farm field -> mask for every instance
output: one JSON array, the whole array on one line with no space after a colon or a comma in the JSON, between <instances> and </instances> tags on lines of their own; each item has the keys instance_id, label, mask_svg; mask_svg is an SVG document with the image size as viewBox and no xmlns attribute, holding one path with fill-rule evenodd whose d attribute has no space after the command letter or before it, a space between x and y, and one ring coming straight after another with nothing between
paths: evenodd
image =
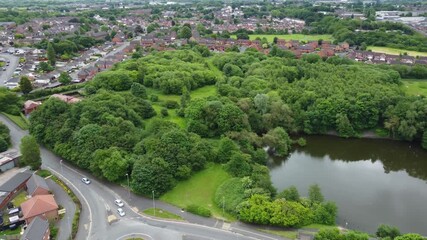
<instances>
[{"instance_id":1,"label":"farm field","mask_svg":"<svg viewBox=\"0 0 427 240\"><path fill-rule=\"evenodd\" d=\"M258 37L261 38L265 37L266 38L268 42L273 42L274 37L277 37L278 39L291 40L306 41L304 42L311 41L317 41L320 39L327 41L332 41L333 39L332 35L327 34L319 35L313 35L297 34L277 35L263 35L251 34L250 36L249 34L250 40L254 40ZM232 34L231 38L236 38L236 36Z\"/></svg>"},{"instance_id":2,"label":"farm field","mask_svg":"<svg viewBox=\"0 0 427 240\"><path fill-rule=\"evenodd\" d=\"M367 50L371 50L373 52L389 54L395 55L404 54L405 52L410 56L417 57L415 56L427 57L427 52L420 52L407 50L391 48L387 47L379 47L373 46L369 46L368 45Z\"/></svg>"}]
</instances>

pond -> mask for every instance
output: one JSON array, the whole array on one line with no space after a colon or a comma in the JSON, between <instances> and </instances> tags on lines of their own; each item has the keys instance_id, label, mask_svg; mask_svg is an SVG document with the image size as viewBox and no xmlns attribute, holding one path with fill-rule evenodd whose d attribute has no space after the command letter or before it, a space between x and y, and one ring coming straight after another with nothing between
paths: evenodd
<instances>
[{"instance_id":1,"label":"pond","mask_svg":"<svg viewBox=\"0 0 427 240\"><path fill-rule=\"evenodd\" d=\"M307 196L309 186L316 183L320 186L326 200L336 201L339 210L337 223L341 226L359 230L374 234L378 226L383 223L398 227L403 232L415 232L427 236L427 151L419 147L419 143L410 143L387 140L363 139L345 139L328 136L307 136L307 146L293 150L286 159L272 158L269 162L270 173L273 184L279 191L292 185L297 187L301 196Z\"/></svg>"}]
</instances>

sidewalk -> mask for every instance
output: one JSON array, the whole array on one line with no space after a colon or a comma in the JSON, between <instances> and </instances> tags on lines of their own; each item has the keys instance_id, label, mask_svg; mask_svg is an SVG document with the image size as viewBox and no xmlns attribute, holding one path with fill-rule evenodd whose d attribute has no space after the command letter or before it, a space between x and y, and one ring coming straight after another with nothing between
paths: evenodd
<instances>
[{"instance_id":1,"label":"sidewalk","mask_svg":"<svg viewBox=\"0 0 427 240\"><path fill-rule=\"evenodd\" d=\"M55 200L57 201L58 205L60 205L66 209L66 211L62 219L57 222L56 226L60 230L58 231L57 240L66 240L70 239L71 230L72 226L72 223L76 209L76 205L75 204L70 197L64 190L63 188L50 179L47 179L46 181L50 189L54 195Z\"/></svg>"}]
</instances>

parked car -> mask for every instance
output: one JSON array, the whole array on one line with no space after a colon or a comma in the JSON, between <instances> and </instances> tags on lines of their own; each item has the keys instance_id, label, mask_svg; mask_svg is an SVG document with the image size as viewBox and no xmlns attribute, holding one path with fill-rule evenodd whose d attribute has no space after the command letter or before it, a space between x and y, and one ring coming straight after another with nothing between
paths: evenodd
<instances>
[{"instance_id":1,"label":"parked car","mask_svg":"<svg viewBox=\"0 0 427 240\"><path fill-rule=\"evenodd\" d=\"M122 208L118 208L117 210L118 214L122 217L125 216L125 213L123 209Z\"/></svg>"},{"instance_id":2,"label":"parked car","mask_svg":"<svg viewBox=\"0 0 427 240\"><path fill-rule=\"evenodd\" d=\"M88 185L92 182L87 178L85 176L83 179L82 177L82 182Z\"/></svg>"},{"instance_id":3,"label":"parked car","mask_svg":"<svg viewBox=\"0 0 427 240\"><path fill-rule=\"evenodd\" d=\"M114 201L117 206L122 207L124 206L124 204L122 200L118 199L117 199Z\"/></svg>"}]
</instances>

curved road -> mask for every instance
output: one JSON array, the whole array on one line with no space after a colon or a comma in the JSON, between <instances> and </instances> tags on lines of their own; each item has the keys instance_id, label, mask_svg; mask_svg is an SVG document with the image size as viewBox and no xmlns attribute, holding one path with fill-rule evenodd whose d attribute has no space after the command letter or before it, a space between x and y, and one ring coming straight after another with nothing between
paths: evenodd
<instances>
[{"instance_id":1,"label":"curved road","mask_svg":"<svg viewBox=\"0 0 427 240\"><path fill-rule=\"evenodd\" d=\"M122 196L104 184L92 178L92 183L89 185L82 183L81 178L86 175L81 170L77 170L65 163L60 163L60 158L41 146L42 167L49 170L59 176L76 193L82 204L82 210L80 218L79 229L76 239L123 239L134 236L144 236L145 239L163 239L167 240L174 239L248 239L284 239L276 236L273 236L258 232L234 228L230 228L226 230L219 228L185 222L181 222L150 218L139 214L125 202L124 210L127 216L121 217L116 213L117 206L112 202L117 198L125 199L127 194L122 194ZM0 121L4 122L10 129L12 142L15 147L19 149L20 139L24 136L29 132L22 130L2 115L0 115ZM108 223L107 217L113 215L117 218L114 222Z\"/></svg>"},{"instance_id":2,"label":"curved road","mask_svg":"<svg viewBox=\"0 0 427 240\"><path fill-rule=\"evenodd\" d=\"M9 80L12 77L13 73L17 67L19 62L19 57L15 56L11 54L0 54L0 58L5 58L5 59L10 61L9 66L4 66L6 69L6 71L0 71L0 87L5 85L5 82Z\"/></svg>"}]
</instances>

